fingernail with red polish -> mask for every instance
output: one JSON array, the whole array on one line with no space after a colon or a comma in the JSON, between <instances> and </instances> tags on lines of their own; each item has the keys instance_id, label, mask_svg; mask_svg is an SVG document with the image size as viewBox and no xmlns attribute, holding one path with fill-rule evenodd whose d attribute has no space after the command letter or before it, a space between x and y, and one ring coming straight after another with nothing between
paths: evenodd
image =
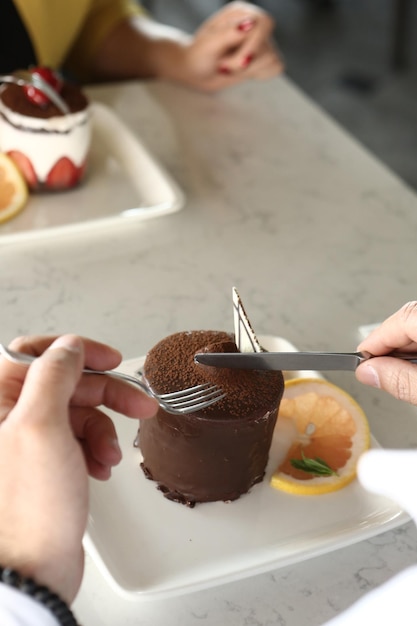
<instances>
[{"instance_id":1,"label":"fingernail with red polish","mask_svg":"<svg viewBox=\"0 0 417 626\"><path fill-rule=\"evenodd\" d=\"M220 66L218 69L218 72L222 74L227 75L231 73L230 69L224 66Z\"/></svg>"},{"instance_id":2,"label":"fingernail with red polish","mask_svg":"<svg viewBox=\"0 0 417 626\"><path fill-rule=\"evenodd\" d=\"M249 18L246 18L240 22L237 27L238 29L239 30L243 32L247 32L253 28L254 24L255 23L253 19Z\"/></svg>"},{"instance_id":3,"label":"fingernail with red polish","mask_svg":"<svg viewBox=\"0 0 417 626\"><path fill-rule=\"evenodd\" d=\"M251 54L245 57L242 62L242 67L246 67L251 63L253 59L253 55Z\"/></svg>"}]
</instances>

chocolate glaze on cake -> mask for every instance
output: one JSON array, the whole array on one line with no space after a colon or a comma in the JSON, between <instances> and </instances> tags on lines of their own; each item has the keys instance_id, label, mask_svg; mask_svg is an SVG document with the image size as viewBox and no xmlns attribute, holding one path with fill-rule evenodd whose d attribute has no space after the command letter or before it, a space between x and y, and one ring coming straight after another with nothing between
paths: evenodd
<instances>
[{"instance_id":1,"label":"chocolate glaze on cake","mask_svg":"<svg viewBox=\"0 0 417 626\"><path fill-rule=\"evenodd\" d=\"M50 101L44 106L40 106L30 101L27 97L22 87L14 84L9 84L3 87L0 97L6 107L24 116L46 119L55 116L61 116L62 112ZM72 113L84 110L88 105L88 99L77 85L64 81L60 95L68 105Z\"/></svg>"},{"instance_id":2,"label":"chocolate glaze on cake","mask_svg":"<svg viewBox=\"0 0 417 626\"><path fill-rule=\"evenodd\" d=\"M148 353L144 367L144 376L154 392L167 393L198 384L208 382L219 385L226 394L225 398L205 409L193 414L179 416L166 413L160 408L156 416L141 423L139 434L139 444L143 457L142 469L147 477L157 482L158 486L167 498L192 506L197 502L223 501L235 500L263 479L280 401L283 393L284 384L282 372L264 371L234 370L204 366L194 362L194 355L200 351L220 352L238 351L232 335L219 331L192 331L173 334L160 342Z\"/></svg>"}]
</instances>

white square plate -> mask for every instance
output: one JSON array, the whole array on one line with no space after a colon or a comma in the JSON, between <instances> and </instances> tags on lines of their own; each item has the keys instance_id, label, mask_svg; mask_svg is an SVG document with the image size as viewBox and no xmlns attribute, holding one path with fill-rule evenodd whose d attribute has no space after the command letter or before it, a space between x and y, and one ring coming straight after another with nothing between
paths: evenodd
<instances>
[{"instance_id":1,"label":"white square plate","mask_svg":"<svg viewBox=\"0 0 417 626\"><path fill-rule=\"evenodd\" d=\"M161 216L180 210L185 204L184 194L177 184L141 142L109 108L99 103L93 103L91 107L92 115L92 139L87 176L80 186L69 191L31 194L24 210L10 221L0 225L0 244L24 239L54 236L60 233L84 231L89 228L111 227L126 220L136 221Z\"/></svg>"},{"instance_id":2,"label":"white square plate","mask_svg":"<svg viewBox=\"0 0 417 626\"><path fill-rule=\"evenodd\" d=\"M85 541L86 548L104 575L116 590L132 599L165 597L187 593L278 568L355 543L405 523L409 518L394 502L367 492L355 481L340 491L325 495L304 497L286 494L270 488L269 479L276 466L279 453L279 432L273 443L265 480L233 503L218 502L201 504L192 509L165 499L153 481L147 480L139 467L142 455L133 445L137 429L137 423L113 413L124 457L107 484L91 480L90 518ZM265 349L273 351L288 351L296 349L283 338L258 337ZM144 357L122 363L121 370L132 373L143 365ZM303 376L320 375L314 372L303 372Z\"/></svg>"}]
</instances>

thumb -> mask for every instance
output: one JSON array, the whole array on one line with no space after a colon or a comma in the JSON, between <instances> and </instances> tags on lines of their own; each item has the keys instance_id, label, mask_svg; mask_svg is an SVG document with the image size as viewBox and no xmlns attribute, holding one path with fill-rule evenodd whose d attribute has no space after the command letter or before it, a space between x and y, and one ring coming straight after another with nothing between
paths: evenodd
<instances>
[{"instance_id":1,"label":"thumb","mask_svg":"<svg viewBox=\"0 0 417 626\"><path fill-rule=\"evenodd\" d=\"M365 384L385 390L397 399L402 400L417 405L417 365L412 364L393 357L374 357L359 365L355 373L358 380Z\"/></svg>"},{"instance_id":2,"label":"thumb","mask_svg":"<svg viewBox=\"0 0 417 626\"><path fill-rule=\"evenodd\" d=\"M37 359L31 365L27 374L16 408L20 419L27 419L34 423L44 423L57 422L57 418L63 414L68 415L68 406L79 380L84 360L84 353L82 340L74 335L63 335L54 341L48 349Z\"/></svg>"}]
</instances>

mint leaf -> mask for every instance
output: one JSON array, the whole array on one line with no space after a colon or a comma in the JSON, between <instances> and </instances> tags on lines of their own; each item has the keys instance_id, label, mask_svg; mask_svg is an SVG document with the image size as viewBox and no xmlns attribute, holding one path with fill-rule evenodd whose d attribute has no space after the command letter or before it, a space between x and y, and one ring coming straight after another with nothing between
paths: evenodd
<instances>
[{"instance_id":1,"label":"mint leaf","mask_svg":"<svg viewBox=\"0 0 417 626\"><path fill-rule=\"evenodd\" d=\"M295 468L306 472L316 476L325 476L338 475L336 471L331 468L326 462L318 457L312 458L306 457L302 452L302 459L291 459L291 465Z\"/></svg>"}]
</instances>

